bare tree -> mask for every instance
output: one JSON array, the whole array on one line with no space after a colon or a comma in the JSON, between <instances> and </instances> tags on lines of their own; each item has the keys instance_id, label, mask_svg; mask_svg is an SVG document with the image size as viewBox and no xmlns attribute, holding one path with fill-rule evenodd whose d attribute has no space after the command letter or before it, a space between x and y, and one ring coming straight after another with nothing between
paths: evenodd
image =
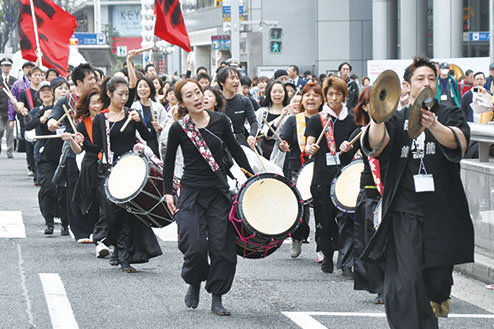
<instances>
[{"instance_id":1,"label":"bare tree","mask_svg":"<svg viewBox=\"0 0 494 329\"><path fill-rule=\"evenodd\" d=\"M18 14L19 0L0 0L0 17L4 17L0 21L0 53L4 52L7 42L12 35L16 27Z\"/></svg>"}]
</instances>

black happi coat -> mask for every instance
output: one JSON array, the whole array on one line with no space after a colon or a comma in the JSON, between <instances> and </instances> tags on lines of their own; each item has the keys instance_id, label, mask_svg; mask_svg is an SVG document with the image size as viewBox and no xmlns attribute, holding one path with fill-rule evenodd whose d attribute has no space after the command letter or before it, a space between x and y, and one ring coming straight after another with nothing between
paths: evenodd
<instances>
[{"instance_id":1,"label":"black happi coat","mask_svg":"<svg viewBox=\"0 0 494 329\"><path fill-rule=\"evenodd\" d=\"M424 221L423 225L424 253L424 264L426 268L437 267L472 262L474 258L474 237L473 226L466 197L460 177L460 161L462 157L462 151L460 147L449 149L439 143L428 129L425 129L424 163L428 173L433 175L435 192L418 193L416 198L420 198L423 205ZM389 143L378 158L389 162L384 180L383 209L383 221L364 252L363 258L371 262L382 261L384 257L388 231L398 187L406 172L407 163L412 155L410 151L413 140L408 136L408 118L412 107L408 107L395 113L393 117L385 124L390 137ZM468 145L470 137L470 129L459 107L450 107L440 104L433 109L439 122L446 126L458 127L464 134ZM364 138L364 149L369 149L368 140L368 134ZM460 142L455 132L456 143L460 146Z\"/></svg>"}]
</instances>

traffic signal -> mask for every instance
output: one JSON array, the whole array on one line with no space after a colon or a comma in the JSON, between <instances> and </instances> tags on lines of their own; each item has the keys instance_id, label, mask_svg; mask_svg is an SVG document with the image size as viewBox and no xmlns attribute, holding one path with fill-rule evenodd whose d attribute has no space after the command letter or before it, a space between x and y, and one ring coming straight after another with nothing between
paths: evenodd
<instances>
[{"instance_id":1,"label":"traffic signal","mask_svg":"<svg viewBox=\"0 0 494 329\"><path fill-rule=\"evenodd\" d=\"M270 44L270 51L274 53L278 53L281 52L282 42L283 41L271 41Z\"/></svg>"},{"instance_id":2,"label":"traffic signal","mask_svg":"<svg viewBox=\"0 0 494 329\"><path fill-rule=\"evenodd\" d=\"M282 44L282 28L276 27L270 29L270 34L269 32L270 38L270 51L273 53L279 53L281 52Z\"/></svg>"}]
</instances>

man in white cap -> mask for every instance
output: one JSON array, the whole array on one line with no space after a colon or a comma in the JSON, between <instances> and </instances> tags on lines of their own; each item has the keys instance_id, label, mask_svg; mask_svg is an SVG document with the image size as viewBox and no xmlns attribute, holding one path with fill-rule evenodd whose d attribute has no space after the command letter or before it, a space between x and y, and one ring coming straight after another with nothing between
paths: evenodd
<instances>
[{"instance_id":1,"label":"man in white cap","mask_svg":"<svg viewBox=\"0 0 494 329\"><path fill-rule=\"evenodd\" d=\"M0 91L0 154L1 152L1 141L5 132L6 132L7 154L7 158L13 158L14 142L13 136L13 132L15 117L9 120L9 106L8 108L9 99L7 95L4 91ZM9 92L16 79L9 74L11 70L13 62L11 58L4 58L0 60L0 64L2 72L0 82L0 89L6 88Z\"/></svg>"}]
</instances>

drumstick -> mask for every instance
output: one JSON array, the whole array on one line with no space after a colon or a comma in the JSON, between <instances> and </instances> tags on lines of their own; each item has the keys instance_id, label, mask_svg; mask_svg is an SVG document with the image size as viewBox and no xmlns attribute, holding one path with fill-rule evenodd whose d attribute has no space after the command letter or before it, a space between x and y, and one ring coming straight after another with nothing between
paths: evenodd
<instances>
[{"instance_id":1,"label":"drumstick","mask_svg":"<svg viewBox=\"0 0 494 329\"><path fill-rule=\"evenodd\" d=\"M53 139L60 138L63 136L61 135L40 135L38 136L34 136L33 139L43 140L44 139ZM71 134L69 135L73 137L77 135L74 134Z\"/></svg>"},{"instance_id":2,"label":"drumstick","mask_svg":"<svg viewBox=\"0 0 494 329\"><path fill-rule=\"evenodd\" d=\"M123 132L132 119L130 115L129 115L123 126L121 127L120 132Z\"/></svg>"},{"instance_id":3,"label":"drumstick","mask_svg":"<svg viewBox=\"0 0 494 329\"><path fill-rule=\"evenodd\" d=\"M352 145L358 140L359 140L362 134L362 129L349 143Z\"/></svg>"},{"instance_id":4,"label":"drumstick","mask_svg":"<svg viewBox=\"0 0 494 329\"><path fill-rule=\"evenodd\" d=\"M243 173L250 177L254 176L254 175L245 169L244 168L240 168Z\"/></svg>"},{"instance_id":5,"label":"drumstick","mask_svg":"<svg viewBox=\"0 0 494 329\"><path fill-rule=\"evenodd\" d=\"M260 155L257 149L258 148L254 146L254 148L253 148L258 159L258 160L261 164L265 172L269 172L268 171L263 161L262 160Z\"/></svg>"},{"instance_id":6,"label":"drumstick","mask_svg":"<svg viewBox=\"0 0 494 329\"><path fill-rule=\"evenodd\" d=\"M331 121L331 118L328 119L326 123L322 130L322 131L317 140L315 144L318 145L319 145L323 137L328 126ZM309 161L313 156L313 154L312 154L310 155L309 156Z\"/></svg>"},{"instance_id":7,"label":"drumstick","mask_svg":"<svg viewBox=\"0 0 494 329\"><path fill-rule=\"evenodd\" d=\"M150 99L150 104L151 118L153 122L156 122L156 119L153 108L153 104L151 100Z\"/></svg>"},{"instance_id":8,"label":"drumstick","mask_svg":"<svg viewBox=\"0 0 494 329\"><path fill-rule=\"evenodd\" d=\"M264 117L262 119L264 122L266 124L273 134L279 141L281 144L282 140L281 138L272 127L267 121Z\"/></svg>"},{"instance_id":9,"label":"drumstick","mask_svg":"<svg viewBox=\"0 0 494 329\"><path fill-rule=\"evenodd\" d=\"M65 112L60 119L57 120L56 125L57 125L64 120L68 113L69 112Z\"/></svg>"},{"instance_id":10,"label":"drumstick","mask_svg":"<svg viewBox=\"0 0 494 329\"><path fill-rule=\"evenodd\" d=\"M64 110L67 117L72 128L75 134L76 132L77 134L77 130L70 114L70 113L65 104L62 104Z\"/></svg>"},{"instance_id":11,"label":"drumstick","mask_svg":"<svg viewBox=\"0 0 494 329\"><path fill-rule=\"evenodd\" d=\"M11 100L15 107L18 107L18 103L16 99L10 91L6 88L2 88L2 89L6 94L10 100Z\"/></svg>"},{"instance_id":12,"label":"drumstick","mask_svg":"<svg viewBox=\"0 0 494 329\"><path fill-rule=\"evenodd\" d=\"M151 46L149 47L147 47L135 50L136 55L137 54L147 51L151 50L154 48Z\"/></svg>"}]
</instances>

